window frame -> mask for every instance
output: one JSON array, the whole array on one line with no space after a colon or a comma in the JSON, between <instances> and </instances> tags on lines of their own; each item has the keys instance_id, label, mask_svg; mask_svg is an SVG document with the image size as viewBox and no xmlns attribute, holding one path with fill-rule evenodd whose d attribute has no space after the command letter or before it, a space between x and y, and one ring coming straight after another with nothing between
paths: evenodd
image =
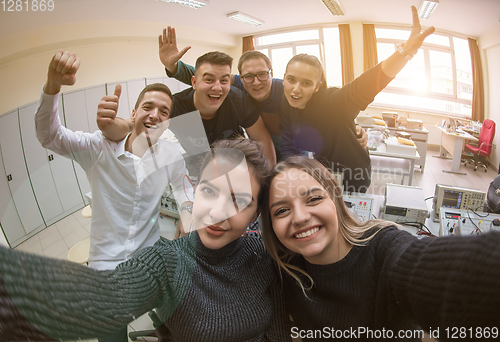
<instances>
[{"instance_id":1,"label":"window frame","mask_svg":"<svg viewBox=\"0 0 500 342\"><path fill-rule=\"evenodd\" d=\"M458 73L457 69L454 42L453 38L468 39L465 36L448 32L435 30L434 34L447 37L449 41L449 47L445 46L426 42L424 42L419 53L424 53L424 61L426 85L426 91L423 93L417 93L412 90L389 85L381 92L412 96L447 101L472 107L472 100L464 99L458 97ZM452 94L441 93L432 91L432 78L430 58L430 51L434 51L450 53L451 57L451 61L453 89ZM382 108L387 108L404 110L421 111L427 112L430 114L444 115L463 118L470 118L472 115L457 113L435 109L431 111L425 108L418 108L378 102L375 100L371 105ZM390 29L408 31L408 38L411 32L411 28L403 26L386 24L375 24L375 31L377 28L384 29ZM394 52L396 50L397 45L406 41L401 39L377 38L377 43L394 44Z\"/></svg>"},{"instance_id":2,"label":"window frame","mask_svg":"<svg viewBox=\"0 0 500 342\"><path fill-rule=\"evenodd\" d=\"M326 75L328 75L325 51L324 36L323 28L338 28L338 24L327 24L323 25L319 24L320 25L305 26L275 30L269 31L254 35L255 49L259 51L263 50L267 50L267 55L271 61L271 64L274 65L272 58L272 54L271 49L292 48L292 56L297 55L297 47L309 45L317 45L319 48L319 58ZM291 32L309 31L312 30L318 30L318 38L305 40L284 42L285 43L275 43L262 45L258 45L258 39L264 36L272 35Z\"/></svg>"}]
</instances>

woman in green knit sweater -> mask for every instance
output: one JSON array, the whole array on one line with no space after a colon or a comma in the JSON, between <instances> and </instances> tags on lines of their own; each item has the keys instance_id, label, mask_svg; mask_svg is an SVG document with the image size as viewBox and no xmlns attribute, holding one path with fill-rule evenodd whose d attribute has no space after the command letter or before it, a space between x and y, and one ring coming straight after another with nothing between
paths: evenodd
<instances>
[{"instance_id":1,"label":"woman in green knit sweater","mask_svg":"<svg viewBox=\"0 0 500 342\"><path fill-rule=\"evenodd\" d=\"M257 218L262 192L261 184L269 172L269 165L265 156L254 141L245 139L218 142L205 159L195 195L192 223L187 226L191 232L187 237L170 241L161 239L154 246L143 249L128 261L121 264L113 271L98 271L65 261L41 257L0 248L0 341L54 340L86 339L110 335L142 314L154 308L165 323L176 341L290 341L289 321L282 305L276 266L265 251L260 237L242 236L251 222Z\"/></svg>"}]
</instances>

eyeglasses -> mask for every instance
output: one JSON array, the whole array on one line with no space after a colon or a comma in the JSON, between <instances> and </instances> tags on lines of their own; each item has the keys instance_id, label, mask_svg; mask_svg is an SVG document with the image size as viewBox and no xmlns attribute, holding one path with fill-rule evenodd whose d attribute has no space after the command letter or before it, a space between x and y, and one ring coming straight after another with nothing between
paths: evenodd
<instances>
[{"instance_id":1,"label":"eyeglasses","mask_svg":"<svg viewBox=\"0 0 500 342\"><path fill-rule=\"evenodd\" d=\"M243 79L244 83L254 83L255 77L259 78L257 79L262 82L268 80L270 75L271 69L270 70L257 73L258 74L253 74L249 73L242 76L240 77Z\"/></svg>"}]
</instances>

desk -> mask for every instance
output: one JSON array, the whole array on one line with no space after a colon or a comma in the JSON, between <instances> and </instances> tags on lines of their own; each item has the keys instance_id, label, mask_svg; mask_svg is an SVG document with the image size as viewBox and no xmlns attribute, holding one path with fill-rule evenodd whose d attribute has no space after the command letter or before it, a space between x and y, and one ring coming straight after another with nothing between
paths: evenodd
<instances>
[{"instance_id":1,"label":"desk","mask_svg":"<svg viewBox=\"0 0 500 342\"><path fill-rule=\"evenodd\" d=\"M392 153L386 152L386 145L381 143L376 151L369 151L370 156L372 164L372 172L385 173L391 173L391 170L395 171L400 170L402 171L402 180L401 184L405 183L404 182L404 178L407 174L409 176L408 185L411 185L413 177L414 171L415 161L420 158L420 156L417 150L414 155L396 153ZM409 170L406 173L405 170Z\"/></svg>"},{"instance_id":2,"label":"desk","mask_svg":"<svg viewBox=\"0 0 500 342\"><path fill-rule=\"evenodd\" d=\"M441 143L439 155L433 157L445 159L451 159L447 155L448 152L452 157L452 165L450 170L443 170L443 172L449 173L453 173L466 175L468 173L459 171L459 167L460 165L462 152L464 145L464 140L478 141L478 139L471 135L465 132L461 133L450 133L445 130L439 126L436 126L442 131Z\"/></svg>"},{"instance_id":3,"label":"desk","mask_svg":"<svg viewBox=\"0 0 500 342\"><path fill-rule=\"evenodd\" d=\"M415 165L420 165L420 171L423 173L425 165L426 159L427 148L429 131L425 127L421 129L409 129L403 126L396 127L398 128L390 127L384 127L389 130L390 134L394 136L398 132L404 132L409 133L417 148L418 153L420 156L420 158L415 160ZM360 124L365 129L372 128L379 129L383 126Z\"/></svg>"}]
</instances>

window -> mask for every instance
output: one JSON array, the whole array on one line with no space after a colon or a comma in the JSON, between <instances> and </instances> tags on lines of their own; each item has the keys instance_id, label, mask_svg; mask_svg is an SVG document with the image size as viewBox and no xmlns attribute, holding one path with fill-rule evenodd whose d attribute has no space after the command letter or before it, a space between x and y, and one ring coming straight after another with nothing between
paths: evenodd
<instances>
[{"instance_id":1,"label":"window","mask_svg":"<svg viewBox=\"0 0 500 342\"><path fill-rule=\"evenodd\" d=\"M426 39L422 47L417 54L388 86L375 99L374 104L385 107L428 111L443 114L470 117L472 109L472 67L468 43L466 39L439 33L435 33ZM406 41L410 34L409 30L380 27L376 27L377 47L379 61L384 60L394 52L398 44Z\"/></svg>"},{"instance_id":2,"label":"window","mask_svg":"<svg viewBox=\"0 0 500 342\"><path fill-rule=\"evenodd\" d=\"M277 78L283 78L288 61L296 54L305 53L318 57L324 68L328 86L342 86L341 62L339 33L337 27L323 27L311 28L268 34L255 37L255 49L263 53L270 58L273 66L273 75Z\"/></svg>"}]
</instances>

